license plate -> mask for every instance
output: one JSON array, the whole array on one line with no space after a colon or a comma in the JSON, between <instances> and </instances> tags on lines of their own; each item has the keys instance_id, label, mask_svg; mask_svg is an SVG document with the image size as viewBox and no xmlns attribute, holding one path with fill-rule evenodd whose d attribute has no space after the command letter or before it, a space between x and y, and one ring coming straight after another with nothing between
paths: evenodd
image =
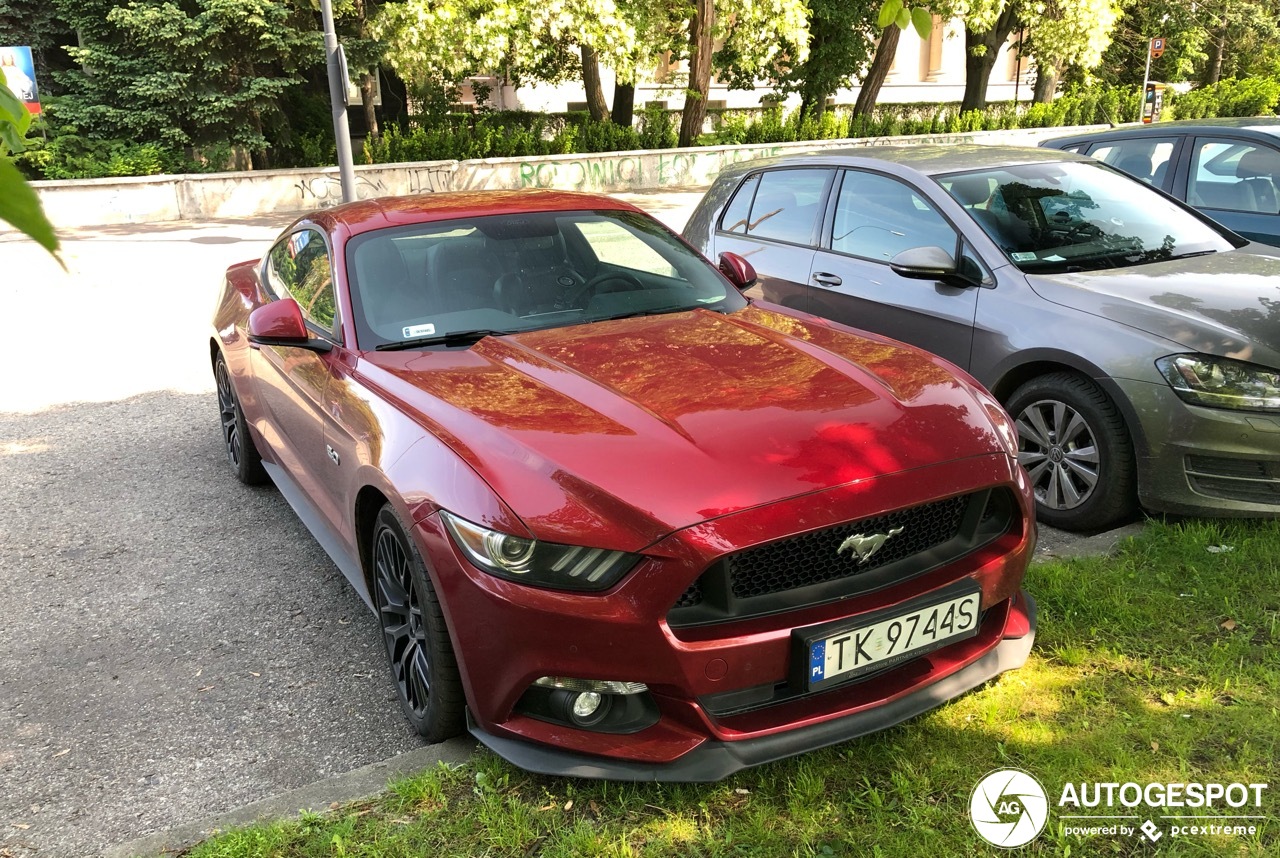
<instances>
[{"instance_id":1,"label":"license plate","mask_svg":"<svg viewBox=\"0 0 1280 858\"><path fill-rule=\"evenodd\" d=\"M823 631L801 637L807 657L805 688L814 690L904 661L945 644L975 635L978 627L980 594L975 591L916 609L892 613L870 622L832 632Z\"/></svg>"}]
</instances>

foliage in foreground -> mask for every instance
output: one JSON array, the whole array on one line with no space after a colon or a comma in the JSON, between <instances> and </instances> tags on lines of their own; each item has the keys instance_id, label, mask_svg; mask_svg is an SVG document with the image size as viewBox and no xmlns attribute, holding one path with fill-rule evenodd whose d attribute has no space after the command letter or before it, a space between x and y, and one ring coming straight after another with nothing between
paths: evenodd
<instances>
[{"instance_id":1,"label":"foliage in foreground","mask_svg":"<svg viewBox=\"0 0 1280 858\"><path fill-rule=\"evenodd\" d=\"M1273 855L1280 851L1280 713L1280 669L1275 654L1280 638L1280 523L1194 523L1153 525L1113 557L1038 563L1026 583L1038 601L1041 631L1029 665L944 708L872 737L746 772L712 785L630 785L547 778L520 772L484 752L460 769L439 768L392 784L386 794L327 813L224 833L190 850L190 858L467 855L524 856L850 856L991 855L967 822L967 799L978 780L992 769L1016 765L1040 778L1052 802L1066 782L1270 782L1262 812L1271 818L1254 838L1169 837L1158 846L1161 856ZM1022 855L1131 855L1151 852L1133 839L1069 837L1055 814L1044 832Z\"/></svg>"},{"instance_id":2,"label":"foliage in foreground","mask_svg":"<svg viewBox=\"0 0 1280 858\"><path fill-rule=\"evenodd\" d=\"M25 149L24 137L32 120L26 108L6 86L0 86L0 221L7 222L36 241L51 253L57 254L58 240L44 212L36 194L10 159L10 154Z\"/></svg>"}]
</instances>

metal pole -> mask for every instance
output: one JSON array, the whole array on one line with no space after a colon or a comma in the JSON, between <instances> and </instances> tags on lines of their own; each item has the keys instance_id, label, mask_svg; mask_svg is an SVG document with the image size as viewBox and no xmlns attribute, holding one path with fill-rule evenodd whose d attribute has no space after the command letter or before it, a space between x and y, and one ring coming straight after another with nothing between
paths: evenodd
<instances>
[{"instance_id":1,"label":"metal pole","mask_svg":"<svg viewBox=\"0 0 1280 858\"><path fill-rule=\"evenodd\" d=\"M1151 40L1148 38L1147 43L1146 62L1143 83L1140 93L1139 115L1138 119L1141 124L1144 120L1144 116L1147 88L1151 63Z\"/></svg>"},{"instance_id":2,"label":"metal pole","mask_svg":"<svg viewBox=\"0 0 1280 858\"><path fill-rule=\"evenodd\" d=\"M347 95L348 85L345 59L337 39L331 0L321 0L324 43L337 155L342 191L343 203L356 201L354 167L347 113Z\"/></svg>"}]
</instances>

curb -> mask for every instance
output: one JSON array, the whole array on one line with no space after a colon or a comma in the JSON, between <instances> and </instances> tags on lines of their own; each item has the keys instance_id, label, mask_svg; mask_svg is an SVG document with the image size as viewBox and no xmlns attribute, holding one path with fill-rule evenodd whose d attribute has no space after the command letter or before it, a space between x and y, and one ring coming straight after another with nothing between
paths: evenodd
<instances>
[{"instance_id":1,"label":"curb","mask_svg":"<svg viewBox=\"0 0 1280 858\"><path fill-rule=\"evenodd\" d=\"M423 771L440 763L461 764L469 760L477 745L471 737L460 737L438 744L417 749L245 805L227 812L192 821L103 850L103 858L133 858L137 856L153 856L186 848L218 832L249 824L265 818L290 819L304 811L319 812L329 811L334 803L344 803L368 797L383 791L391 780Z\"/></svg>"}]
</instances>

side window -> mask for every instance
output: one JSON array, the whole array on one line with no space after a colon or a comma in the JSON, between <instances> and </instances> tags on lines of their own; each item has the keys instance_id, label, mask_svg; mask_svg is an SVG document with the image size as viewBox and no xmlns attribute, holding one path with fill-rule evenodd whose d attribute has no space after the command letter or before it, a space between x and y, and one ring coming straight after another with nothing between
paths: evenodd
<instances>
[{"instance_id":1,"label":"side window","mask_svg":"<svg viewBox=\"0 0 1280 858\"><path fill-rule=\"evenodd\" d=\"M267 267L268 288L277 298L292 297L299 305L304 317L322 332L333 334L336 330L336 308L331 265L326 245L320 234L313 229L301 229L277 244L270 252Z\"/></svg>"},{"instance_id":2,"label":"side window","mask_svg":"<svg viewBox=\"0 0 1280 858\"><path fill-rule=\"evenodd\" d=\"M925 246L938 246L954 254L957 244L957 235L949 223L918 193L902 182L882 175L846 170L837 199L831 245L831 250L885 263L903 250Z\"/></svg>"},{"instance_id":3,"label":"side window","mask_svg":"<svg viewBox=\"0 0 1280 858\"><path fill-rule=\"evenodd\" d=\"M822 169L783 169L762 173L751 208L747 229L747 235L807 245L812 241L830 171Z\"/></svg>"},{"instance_id":4,"label":"side window","mask_svg":"<svg viewBox=\"0 0 1280 858\"><path fill-rule=\"evenodd\" d=\"M1277 203L1277 189L1280 185L1280 152L1261 144L1209 138L1196 138L1188 184L1188 202L1196 206L1234 211L1276 214L1280 209Z\"/></svg>"},{"instance_id":5,"label":"side window","mask_svg":"<svg viewBox=\"0 0 1280 858\"><path fill-rule=\"evenodd\" d=\"M671 277L679 276L673 266L636 236L615 222L601 220L594 222L580 222L576 226L600 262L642 272Z\"/></svg>"},{"instance_id":6,"label":"side window","mask_svg":"<svg viewBox=\"0 0 1280 858\"><path fill-rule=\"evenodd\" d=\"M1163 186L1169 163L1176 142L1175 138L1148 138L1145 137L1095 144L1088 154L1142 181L1158 186Z\"/></svg>"},{"instance_id":7,"label":"side window","mask_svg":"<svg viewBox=\"0 0 1280 858\"><path fill-rule=\"evenodd\" d=\"M756 174L749 177L742 184L722 215L720 229L731 233L746 234L751 206L760 177Z\"/></svg>"}]
</instances>

